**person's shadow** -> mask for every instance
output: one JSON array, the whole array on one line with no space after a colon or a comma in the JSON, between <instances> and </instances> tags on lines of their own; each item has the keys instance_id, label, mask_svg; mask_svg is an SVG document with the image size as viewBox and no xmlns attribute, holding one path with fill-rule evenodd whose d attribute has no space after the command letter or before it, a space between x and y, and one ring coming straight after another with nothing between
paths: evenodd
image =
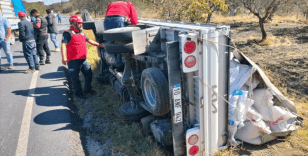
<instances>
[{"instance_id":1,"label":"person's shadow","mask_svg":"<svg viewBox=\"0 0 308 156\"><path fill-rule=\"evenodd\" d=\"M63 127L52 130L54 131L71 130L79 132L81 143L84 149L86 148L85 135L82 128L83 123L81 119L78 114L78 108L74 104L72 99L72 95L69 89L69 84L66 77L67 73L65 67L61 66L56 72L47 73L40 76L40 78L44 79L48 79L51 81L63 81L64 84L45 87L39 87L35 88L35 91L33 95L29 95L29 89L25 90L19 90L11 92L16 95L28 97L35 97L35 103L40 106L51 107L58 107L55 109L46 111L39 114L34 117L33 122L39 125L46 125L67 124ZM85 149L85 155L89 155L87 151Z\"/></svg>"},{"instance_id":2,"label":"person's shadow","mask_svg":"<svg viewBox=\"0 0 308 156\"><path fill-rule=\"evenodd\" d=\"M29 97L34 97L36 105L40 106L51 107L61 107L58 109L50 110L39 114L35 117L33 121L37 124L42 125L51 125L67 123L68 124L64 127L54 131L71 129L72 130L77 131L80 129L73 129L79 126L83 123L82 122L77 113L77 108L73 105L70 97L70 93L67 81L64 81L63 85L59 85L44 87L39 87L35 88L35 92L34 95L29 95L29 90L21 90L13 91L14 94L17 95ZM64 67L59 67L57 72L47 73L40 76L40 78L45 79L50 79L50 81L62 81L66 79L65 71ZM76 125L78 126L72 126L72 124Z\"/></svg>"}]
</instances>

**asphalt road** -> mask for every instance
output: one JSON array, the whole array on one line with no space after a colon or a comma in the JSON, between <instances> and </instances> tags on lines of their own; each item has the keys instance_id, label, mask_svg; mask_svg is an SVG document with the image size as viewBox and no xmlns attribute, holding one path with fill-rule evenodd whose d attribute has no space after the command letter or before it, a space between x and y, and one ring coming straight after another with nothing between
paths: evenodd
<instances>
[{"instance_id":1,"label":"asphalt road","mask_svg":"<svg viewBox=\"0 0 308 156\"><path fill-rule=\"evenodd\" d=\"M23 72L28 69L28 66L22 52L22 47L21 42L18 41L10 47L14 57L14 64L15 68L11 70L0 71L0 156L28 155L29 156L45 156L50 155L57 156L84 155L84 153L78 129L75 125L74 112L70 109L70 105L65 68L61 63L61 52L51 52L52 64L42 65L40 71L35 73L25 74ZM57 24L60 31L58 35L59 45L63 30L69 29L68 16L62 16L62 24ZM2 50L1 54L2 58L2 66L7 66L6 56ZM53 44L49 39L49 46L51 50L55 49Z\"/></svg>"}]
</instances>

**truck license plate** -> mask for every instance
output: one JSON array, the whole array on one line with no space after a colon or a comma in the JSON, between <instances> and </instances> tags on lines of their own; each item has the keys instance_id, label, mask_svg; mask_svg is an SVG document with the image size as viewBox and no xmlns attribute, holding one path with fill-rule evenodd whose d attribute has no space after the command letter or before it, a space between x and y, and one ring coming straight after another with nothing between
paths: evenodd
<instances>
[{"instance_id":1,"label":"truck license plate","mask_svg":"<svg viewBox=\"0 0 308 156\"><path fill-rule=\"evenodd\" d=\"M171 86L173 87L173 92L174 108L174 123L177 123L182 122L182 109L181 94L181 89L180 84L175 85Z\"/></svg>"}]
</instances>

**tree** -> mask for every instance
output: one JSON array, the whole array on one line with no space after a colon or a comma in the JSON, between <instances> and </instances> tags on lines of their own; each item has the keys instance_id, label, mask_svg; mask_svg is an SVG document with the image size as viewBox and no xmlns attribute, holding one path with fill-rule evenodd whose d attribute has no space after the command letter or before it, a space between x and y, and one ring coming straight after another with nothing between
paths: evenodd
<instances>
[{"instance_id":1,"label":"tree","mask_svg":"<svg viewBox=\"0 0 308 156\"><path fill-rule=\"evenodd\" d=\"M228 0L227 3L227 4L229 7L228 8L230 12L230 16L235 16L236 13L239 6L242 4L240 0Z\"/></svg>"},{"instance_id":2,"label":"tree","mask_svg":"<svg viewBox=\"0 0 308 156\"><path fill-rule=\"evenodd\" d=\"M261 29L262 37L263 38L259 41L262 42L266 39L267 35L264 27L264 23L267 18L271 16L276 12L280 5L285 3L289 0L240 0L243 4L245 8L246 8L252 13L259 18L259 25Z\"/></svg>"},{"instance_id":3,"label":"tree","mask_svg":"<svg viewBox=\"0 0 308 156\"><path fill-rule=\"evenodd\" d=\"M187 11L184 12L185 16L190 18L190 21L193 22L200 17L200 13L201 15L201 20L206 20L206 23L209 23L213 12L217 10L225 11L229 8L228 7L225 2L225 0L185 0L183 1L184 5L184 8L187 8ZM206 15L207 13L207 17Z\"/></svg>"},{"instance_id":4,"label":"tree","mask_svg":"<svg viewBox=\"0 0 308 156\"><path fill-rule=\"evenodd\" d=\"M295 1L299 3L297 3L298 7L298 8L303 14L306 18L308 21L308 1L306 0L297 0Z\"/></svg>"},{"instance_id":5,"label":"tree","mask_svg":"<svg viewBox=\"0 0 308 156\"><path fill-rule=\"evenodd\" d=\"M226 11L228 7L225 3L225 0L150 0L150 4L151 3L155 5L158 12L161 16L163 18L171 20L186 20L191 22L200 21L208 21L209 23L212 13L218 9L225 11Z\"/></svg>"}]
</instances>

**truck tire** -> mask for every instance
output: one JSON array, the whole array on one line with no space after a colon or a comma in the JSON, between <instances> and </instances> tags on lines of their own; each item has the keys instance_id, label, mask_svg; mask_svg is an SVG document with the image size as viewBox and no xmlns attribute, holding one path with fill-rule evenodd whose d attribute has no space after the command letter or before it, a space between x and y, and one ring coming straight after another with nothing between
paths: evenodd
<instances>
[{"instance_id":1,"label":"truck tire","mask_svg":"<svg viewBox=\"0 0 308 156\"><path fill-rule=\"evenodd\" d=\"M10 41L10 45L14 45L15 43L15 37L14 32L11 32L10 39L9 37Z\"/></svg>"},{"instance_id":2,"label":"truck tire","mask_svg":"<svg viewBox=\"0 0 308 156\"><path fill-rule=\"evenodd\" d=\"M83 29L87 30L91 30L95 29L95 23L93 22L85 22L81 25L83 25Z\"/></svg>"},{"instance_id":3,"label":"truck tire","mask_svg":"<svg viewBox=\"0 0 308 156\"><path fill-rule=\"evenodd\" d=\"M124 118L128 120L135 121L140 120L145 117L149 115L150 115L150 113L146 111L146 110L139 106L135 107L137 108L132 107L132 104L129 102L128 102L124 104L120 107L118 112L119 112L120 117Z\"/></svg>"},{"instance_id":4,"label":"truck tire","mask_svg":"<svg viewBox=\"0 0 308 156\"><path fill-rule=\"evenodd\" d=\"M141 84L142 92L146 107L148 111L157 116L161 116L166 114L170 111L169 106L169 93L168 82L164 74L160 69L153 67L151 68L145 69L142 73L141 80Z\"/></svg>"},{"instance_id":5,"label":"truck tire","mask_svg":"<svg viewBox=\"0 0 308 156\"><path fill-rule=\"evenodd\" d=\"M129 41L131 42L132 40L132 32L135 31L140 30L140 28L138 27L120 27L122 28L117 28L111 29L104 31L103 36L104 40L111 42L112 41L122 40Z\"/></svg>"},{"instance_id":6,"label":"truck tire","mask_svg":"<svg viewBox=\"0 0 308 156\"><path fill-rule=\"evenodd\" d=\"M133 52L133 43L117 44L113 44L109 43L104 46L106 46L105 48L106 52L111 53L126 53Z\"/></svg>"}]
</instances>

